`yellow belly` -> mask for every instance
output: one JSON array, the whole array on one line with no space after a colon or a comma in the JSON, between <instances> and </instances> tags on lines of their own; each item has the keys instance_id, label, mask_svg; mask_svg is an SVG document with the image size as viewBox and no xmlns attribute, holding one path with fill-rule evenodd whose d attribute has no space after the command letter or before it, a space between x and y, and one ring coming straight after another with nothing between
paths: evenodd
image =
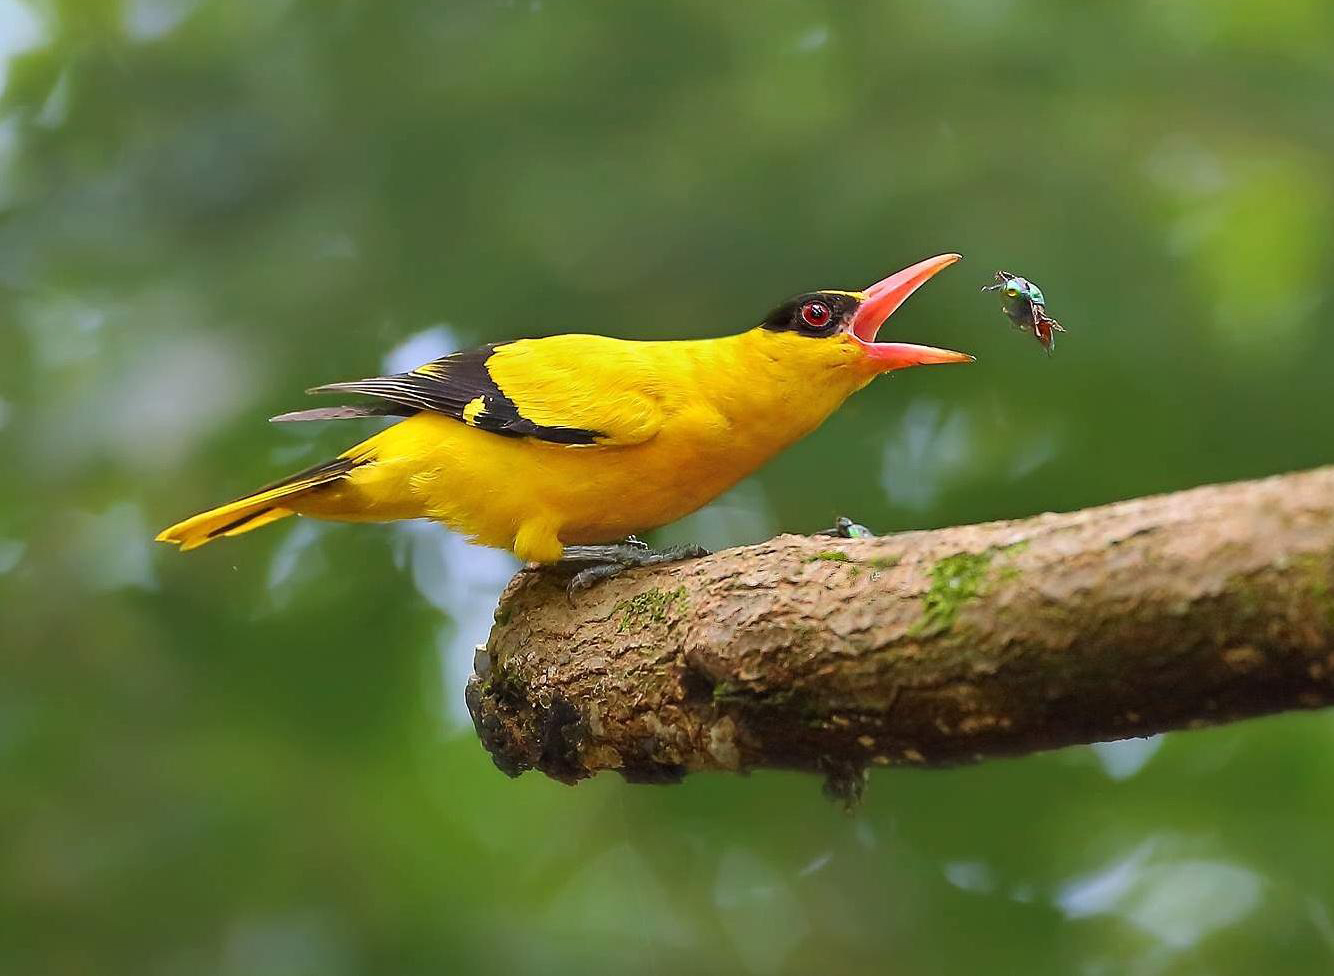
<instances>
[{"instance_id":1,"label":"yellow belly","mask_svg":"<svg viewBox=\"0 0 1334 976\"><path fill-rule=\"evenodd\" d=\"M646 443L622 447L572 447L531 440L501 437L434 414L420 414L386 430L365 445L378 458L356 468L345 482L303 497L296 509L304 514L343 520L370 521L425 517L439 521L483 545L513 549L520 558L538 561L558 560L562 544L600 544L672 522L708 503L755 469L783 446L699 436L712 425L692 423L693 436L670 428Z\"/></svg>"}]
</instances>

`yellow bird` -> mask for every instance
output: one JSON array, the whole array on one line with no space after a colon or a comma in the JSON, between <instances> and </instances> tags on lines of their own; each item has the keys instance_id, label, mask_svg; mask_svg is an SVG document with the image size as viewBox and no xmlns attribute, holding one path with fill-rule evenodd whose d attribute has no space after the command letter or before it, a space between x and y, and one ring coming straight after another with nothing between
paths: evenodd
<instances>
[{"instance_id":1,"label":"yellow bird","mask_svg":"<svg viewBox=\"0 0 1334 976\"><path fill-rule=\"evenodd\" d=\"M972 361L966 354L919 345L875 342L878 327L926 280L960 258L948 253L917 263L859 292L824 290L800 295L778 306L756 328L730 337L683 341L632 341L578 334L497 343L444 357L406 373L317 387L309 392L356 394L381 400L377 404L314 409L281 415L275 421L322 420L385 415L406 417L329 461L165 529L157 538L190 550L219 537L238 535L294 514L341 521L436 520L480 544L512 550L521 560L584 566L573 585L585 585L625 568L703 553L691 546L655 553L636 542L607 544L673 521L703 506L823 422L851 395L880 373L917 365Z\"/></svg>"}]
</instances>

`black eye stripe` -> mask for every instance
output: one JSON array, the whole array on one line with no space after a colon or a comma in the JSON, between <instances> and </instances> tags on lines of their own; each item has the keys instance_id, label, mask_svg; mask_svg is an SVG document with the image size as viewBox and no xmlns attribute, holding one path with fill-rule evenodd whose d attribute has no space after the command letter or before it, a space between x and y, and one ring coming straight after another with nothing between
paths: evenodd
<instances>
[{"instance_id":1,"label":"black eye stripe","mask_svg":"<svg viewBox=\"0 0 1334 976\"><path fill-rule=\"evenodd\" d=\"M847 315L857 308L858 301L855 296L839 292L812 292L794 297L771 311L761 323L761 327L769 331L787 331L810 337L825 337L835 334Z\"/></svg>"}]
</instances>

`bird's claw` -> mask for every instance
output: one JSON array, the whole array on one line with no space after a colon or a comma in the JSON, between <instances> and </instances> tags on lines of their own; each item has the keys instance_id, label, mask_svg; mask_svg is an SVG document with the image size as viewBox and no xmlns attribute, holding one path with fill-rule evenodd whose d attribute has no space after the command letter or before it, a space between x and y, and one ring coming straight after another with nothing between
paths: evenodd
<instances>
[{"instance_id":1,"label":"bird's claw","mask_svg":"<svg viewBox=\"0 0 1334 976\"><path fill-rule=\"evenodd\" d=\"M571 576L566 588L567 596L572 600L576 593L633 568L663 564L702 557L710 554L709 550L697 545L680 545L661 550L653 550L640 540L632 538L619 545L566 547L566 556L561 562L586 564Z\"/></svg>"}]
</instances>

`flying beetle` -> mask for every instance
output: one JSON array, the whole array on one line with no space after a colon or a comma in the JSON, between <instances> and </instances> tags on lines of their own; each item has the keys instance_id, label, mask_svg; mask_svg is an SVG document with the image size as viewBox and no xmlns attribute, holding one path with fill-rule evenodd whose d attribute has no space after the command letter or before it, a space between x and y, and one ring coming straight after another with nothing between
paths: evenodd
<instances>
[{"instance_id":1,"label":"flying beetle","mask_svg":"<svg viewBox=\"0 0 1334 976\"><path fill-rule=\"evenodd\" d=\"M1031 331L1050 356L1054 347L1054 333L1066 331L1059 323L1046 314L1044 296L1039 287L1027 279L999 269L995 275L996 283L982 287L983 292L999 291L1003 310L1018 330Z\"/></svg>"}]
</instances>

